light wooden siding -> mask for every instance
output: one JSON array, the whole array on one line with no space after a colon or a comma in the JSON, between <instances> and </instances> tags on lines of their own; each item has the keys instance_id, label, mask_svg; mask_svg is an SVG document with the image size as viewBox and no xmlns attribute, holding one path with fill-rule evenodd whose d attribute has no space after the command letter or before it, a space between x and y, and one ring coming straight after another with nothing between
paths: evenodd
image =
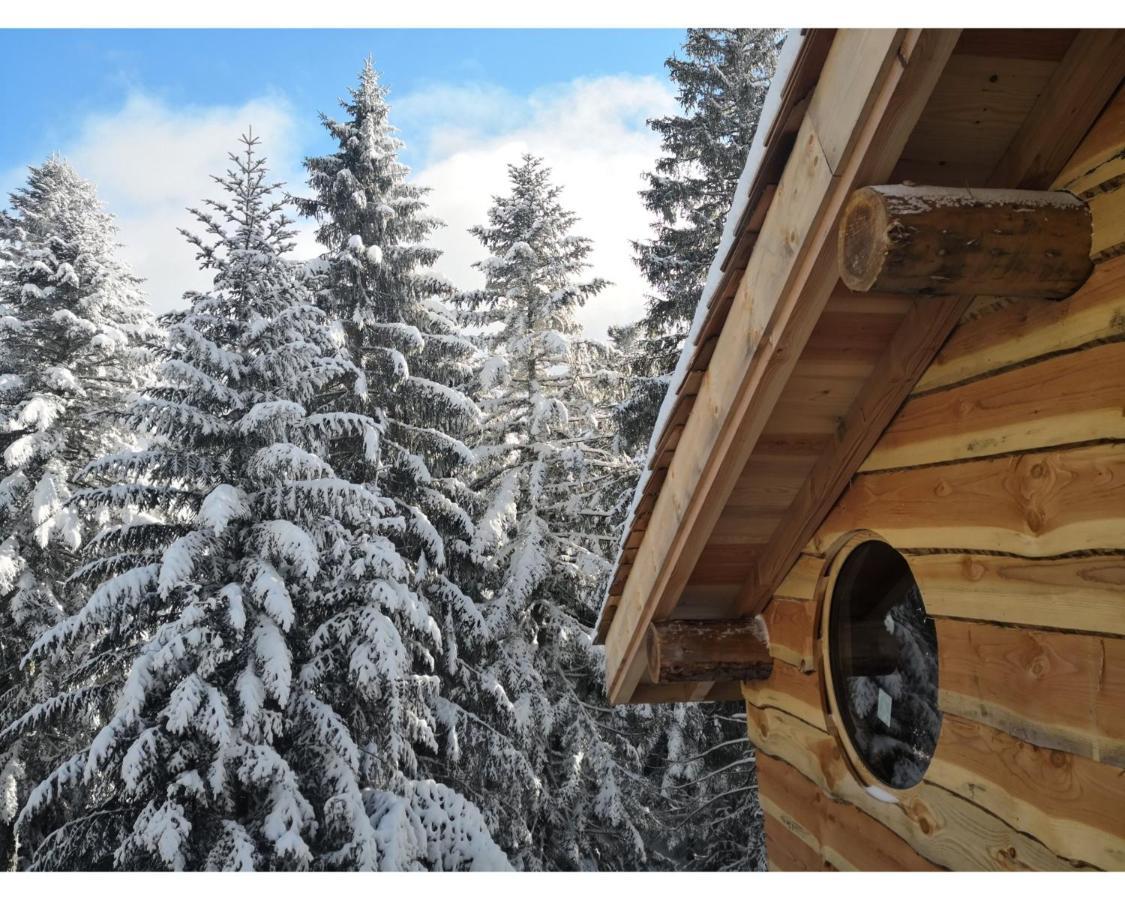
<instances>
[{"instance_id":1,"label":"light wooden siding","mask_svg":"<svg viewBox=\"0 0 1125 900\"><path fill-rule=\"evenodd\" d=\"M766 816L767 842L771 831L788 831L813 851L822 868L869 871L906 870L928 871L941 868L920 855L905 841L891 830L851 804L833 799L799 771L781 760L763 754L758 760L761 805Z\"/></svg>"},{"instance_id":2,"label":"light wooden siding","mask_svg":"<svg viewBox=\"0 0 1125 900\"><path fill-rule=\"evenodd\" d=\"M769 797L776 791L765 757L773 757L796 769L830 799L854 806L882 828L857 829L855 841L877 843L885 827L935 866L961 870L1036 870L1073 871L1096 867L1091 863L1074 860L1058 854L1040 840L1024 832L979 802L984 796L969 796L969 787L958 781L950 781L959 791L934 780L934 765L921 784L912 789L902 802L888 802L868 792L848 771L835 737L791 713L775 707L759 706L747 701L748 736L759 750L758 761L766 770L759 773L759 794ZM1102 843L1115 846L1102 830Z\"/></svg>"},{"instance_id":3,"label":"light wooden siding","mask_svg":"<svg viewBox=\"0 0 1125 900\"><path fill-rule=\"evenodd\" d=\"M1120 90L1056 184L1086 198L1094 211L1094 276L1066 302L978 298L763 612L770 629L774 672L766 682L744 685L749 735L759 750L759 780L772 867L1012 869L1125 869L1125 423L1125 96ZM887 803L866 791L845 763L827 714L817 639L818 588L832 550L854 529L874 530L906 553L938 630L942 733L924 782Z\"/></svg>"}]
</instances>

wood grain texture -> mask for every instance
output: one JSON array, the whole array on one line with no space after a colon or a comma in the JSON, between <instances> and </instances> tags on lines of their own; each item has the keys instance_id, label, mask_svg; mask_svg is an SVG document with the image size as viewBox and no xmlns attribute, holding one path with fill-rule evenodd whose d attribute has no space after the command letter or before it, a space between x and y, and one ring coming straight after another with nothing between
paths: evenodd
<instances>
[{"instance_id":1,"label":"wood grain texture","mask_svg":"<svg viewBox=\"0 0 1125 900\"><path fill-rule=\"evenodd\" d=\"M1064 56L1077 34L1077 29L1053 29L1035 28L1031 29L1004 28L1000 29L965 29L962 33L954 54L993 58L1058 61Z\"/></svg>"},{"instance_id":2,"label":"wood grain texture","mask_svg":"<svg viewBox=\"0 0 1125 900\"><path fill-rule=\"evenodd\" d=\"M971 461L947 465L861 475L828 516L812 543L819 554L851 531L869 528L900 549L983 550L1032 557L1055 556L1082 551L1119 550L1125 542L1125 443L1089 445L1068 450Z\"/></svg>"},{"instance_id":3,"label":"wood grain texture","mask_svg":"<svg viewBox=\"0 0 1125 900\"><path fill-rule=\"evenodd\" d=\"M798 835L790 824L779 819L768 810L763 808L766 849L769 871L810 872L835 871L834 867L827 863L811 842Z\"/></svg>"},{"instance_id":4,"label":"wood grain texture","mask_svg":"<svg viewBox=\"0 0 1125 900\"><path fill-rule=\"evenodd\" d=\"M903 154L904 159L940 162L947 168L967 169L976 174L970 184L980 184L1006 151L1058 66L1054 61L984 55L954 54Z\"/></svg>"},{"instance_id":5,"label":"wood grain texture","mask_svg":"<svg viewBox=\"0 0 1125 900\"><path fill-rule=\"evenodd\" d=\"M769 633L769 652L774 658L806 672L815 671L818 665L818 655L815 640L815 627L816 605L812 601L791 599L775 596L761 613Z\"/></svg>"},{"instance_id":6,"label":"wood grain texture","mask_svg":"<svg viewBox=\"0 0 1125 900\"><path fill-rule=\"evenodd\" d=\"M1039 747L1061 750L1119 767L1125 766L1125 639L1044 631L957 620L936 619L940 670L939 704L942 711L986 724Z\"/></svg>"},{"instance_id":7,"label":"wood grain texture","mask_svg":"<svg viewBox=\"0 0 1125 900\"><path fill-rule=\"evenodd\" d=\"M1125 77L1125 29L1090 29L1080 31L1049 80L994 170L991 183L1012 187L1042 189L1056 179Z\"/></svg>"},{"instance_id":8,"label":"wood grain texture","mask_svg":"<svg viewBox=\"0 0 1125 900\"><path fill-rule=\"evenodd\" d=\"M1125 554L1032 559L969 552L908 555L908 561L923 596L928 614L935 616L988 621L1039 628L1125 635ZM796 627L781 631L788 647L800 646Z\"/></svg>"},{"instance_id":9,"label":"wood grain texture","mask_svg":"<svg viewBox=\"0 0 1125 900\"><path fill-rule=\"evenodd\" d=\"M822 557L805 554L800 556L786 574L776 590L776 596L795 599L812 600L815 596L817 585L825 567L825 561Z\"/></svg>"},{"instance_id":10,"label":"wood grain texture","mask_svg":"<svg viewBox=\"0 0 1125 900\"><path fill-rule=\"evenodd\" d=\"M1023 832L1032 834L1061 857L1085 860L1100 868L1125 871L1125 771L1081 756L1026 743L996 728L946 713L933 760L925 778L976 802Z\"/></svg>"},{"instance_id":11,"label":"wood grain texture","mask_svg":"<svg viewBox=\"0 0 1125 900\"><path fill-rule=\"evenodd\" d=\"M763 354L754 354L752 311L744 287L753 284L757 316L768 310L767 297L779 300L803 246L804 237L819 218L819 206L829 189L832 179L814 132L803 128L766 220L756 249L733 305L709 369L655 505L652 518L606 640L609 693L612 702L626 702L645 665L640 647L648 622L668 615L686 584L746 460L729 456L743 451L747 457L757 435L735 435L744 421L731 399L748 393L741 387L750 376L751 364L763 362Z\"/></svg>"},{"instance_id":12,"label":"wood grain texture","mask_svg":"<svg viewBox=\"0 0 1125 900\"><path fill-rule=\"evenodd\" d=\"M1058 299L1072 295L1089 277L1093 226L1089 206L1069 192L992 190L978 187L960 188L894 184L863 187L852 193L841 219L837 237L837 257L843 282L853 291L873 290L910 295L996 295Z\"/></svg>"},{"instance_id":13,"label":"wood grain texture","mask_svg":"<svg viewBox=\"0 0 1125 900\"><path fill-rule=\"evenodd\" d=\"M980 298L927 371L870 459L789 567L763 614L779 637L772 680L744 688L750 738L761 751L758 780L771 827L788 827L804 846L848 869L854 857L826 854L820 805L847 804L878 821L927 860L955 869L1125 869L1125 446L1120 428L1125 414L1125 257L1105 257L1081 291L1062 302ZM824 712L814 650L816 589L827 553L857 529L871 529L904 550L938 629L940 701L946 719L924 783L886 804L869 795L846 764ZM1125 88L1078 147L1055 187L1070 185L1105 204L1095 209L1106 244L1125 220ZM824 796L778 802L793 779L770 758L784 759ZM1025 158L1031 170L1053 152L1049 136ZM776 547L757 549L766 560Z\"/></svg>"},{"instance_id":14,"label":"wood grain texture","mask_svg":"<svg viewBox=\"0 0 1125 900\"><path fill-rule=\"evenodd\" d=\"M742 695L746 701L758 707L780 709L822 730L828 729L819 676L814 673L803 672L799 668L776 660L770 678L762 680L742 683Z\"/></svg>"},{"instance_id":15,"label":"wood grain texture","mask_svg":"<svg viewBox=\"0 0 1125 900\"><path fill-rule=\"evenodd\" d=\"M915 34L838 34L816 89L822 109L838 109L833 128L852 136L828 143L845 153L838 166L830 166L811 115L805 118L722 331L707 373L679 444L606 638L608 693L612 703L627 702L645 669L641 645L648 622L668 616L687 584L709 534L752 451L837 280L830 242L836 219L849 191L859 181L882 180L890 171L955 43L956 31ZM854 80L850 46L863 46L866 66L874 55L885 60L872 70L873 81L858 88Z\"/></svg>"},{"instance_id":16,"label":"wood grain texture","mask_svg":"<svg viewBox=\"0 0 1125 900\"><path fill-rule=\"evenodd\" d=\"M1063 446L1098 440L1125 440L1125 340L1061 355L952 388L910 399L896 417L859 470L865 472Z\"/></svg>"},{"instance_id":17,"label":"wood grain texture","mask_svg":"<svg viewBox=\"0 0 1125 900\"><path fill-rule=\"evenodd\" d=\"M1114 187L1109 190L1100 191L1087 201L1094 217L1094 227L1092 237L1092 251L1095 262L1118 257L1125 253L1125 205L1122 201L1125 196L1125 178L1118 177L1113 180Z\"/></svg>"},{"instance_id":18,"label":"wood grain texture","mask_svg":"<svg viewBox=\"0 0 1125 900\"><path fill-rule=\"evenodd\" d=\"M901 46L903 31L890 29L857 29L839 32L829 51L819 82L827 87L814 91L807 113L808 119L817 134L830 168L834 172L839 169L850 151L854 150L858 137L855 124L862 121L871 103L871 86L883 81L896 60L894 54L887 54L887 48Z\"/></svg>"},{"instance_id":19,"label":"wood grain texture","mask_svg":"<svg viewBox=\"0 0 1125 900\"><path fill-rule=\"evenodd\" d=\"M834 439L818 461L773 535L760 554L760 563L747 580L736 611L743 614L760 612L773 590L837 499L905 398L971 303L971 297L947 297L907 316L886 355L834 435ZM997 167L985 184L996 187L1010 187L1017 171L1021 188L1045 189L1053 174L1041 170L1045 159L1053 160L1065 148L1068 156L1097 118L1103 102L1096 93L1076 105L1063 82L1071 77L1070 69L1060 62L1027 115L1046 129L1057 105L1065 105L1068 111L1066 125L1055 125L1049 134L1020 126L1020 151ZM1102 41L1084 38L1082 44L1097 55L1106 51ZM930 103L940 99L940 83ZM1061 169L1066 156L1056 162ZM922 120L929 121L929 107ZM1074 58L1071 49L1064 60Z\"/></svg>"},{"instance_id":20,"label":"wood grain texture","mask_svg":"<svg viewBox=\"0 0 1125 900\"><path fill-rule=\"evenodd\" d=\"M941 868L923 856L890 829L854 805L830 798L813 782L792 766L782 760L763 754L758 757L759 797L764 812L810 847L825 862L840 871L935 871Z\"/></svg>"},{"instance_id":21,"label":"wood grain texture","mask_svg":"<svg viewBox=\"0 0 1125 900\"><path fill-rule=\"evenodd\" d=\"M1116 92L1104 111L1083 139L1054 182L1053 187L1069 189L1074 182L1101 164L1125 151L1125 83Z\"/></svg>"},{"instance_id":22,"label":"wood grain texture","mask_svg":"<svg viewBox=\"0 0 1125 900\"><path fill-rule=\"evenodd\" d=\"M680 620L650 623L648 639L648 675L653 684L685 682L756 680L768 678L773 666L767 641L765 623L759 618L745 620Z\"/></svg>"},{"instance_id":23,"label":"wood grain texture","mask_svg":"<svg viewBox=\"0 0 1125 900\"><path fill-rule=\"evenodd\" d=\"M817 529L877 441L881 431L878 423L889 422L949 331L955 326L968 302L968 298L943 298L917 302L904 319L891 346L880 360L864 388L856 397L851 408L832 434L825 449L794 498L793 502L759 556L760 562L743 586L737 608L739 614L750 614L760 611L797 557L814 537Z\"/></svg>"},{"instance_id":24,"label":"wood grain texture","mask_svg":"<svg viewBox=\"0 0 1125 900\"><path fill-rule=\"evenodd\" d=\"M914 393L928 392L1005 368L1100 341L1125 339L1125 258L1118 258L1098 265L1088 282L1071 297L1062 302L1040 301L1019 301L1005 305L996 311L965 322L957 328L915 387Z\"/></svg>"},{"instance_id":25,"label":"wood grain texture","mask_svg":"<svg viewBox=\"0 0 1125 900\"><path fill-rule=\"evenodd\" d=\"M1017 830L976 803L926 780L891 803L870 795L847 769L835 737L781 710L747 705L747 732L760 753L778 757L793 766L830 798L853 804L896 834L925 858L942 867L958 870L1052 870L1071 871L1091 868L1088 864L1059 857L1035 838Z\"/></svg>"}]
</instances>

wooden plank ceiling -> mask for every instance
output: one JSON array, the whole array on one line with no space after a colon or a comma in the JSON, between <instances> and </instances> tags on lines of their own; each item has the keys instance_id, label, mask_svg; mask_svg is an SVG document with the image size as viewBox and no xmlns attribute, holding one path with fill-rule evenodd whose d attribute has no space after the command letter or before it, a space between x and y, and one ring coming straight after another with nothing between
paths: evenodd
<instances>
[{"instance_id":1,"label":"wooden plank ceiling","mask_svg":"<svg viewBox=\"0 0 1125 900\"><path fill-rule=\"evenodd\" d=\"M759 562L827 448L838 440L842 425L872 378L886 375L878 369L901 326L920 301L900 296L853 294L838 283L811 334L669 618L726 618L746 612ZM1072 65L1084 35L1071 30L996 31L963 31L889 179L940 185L975 186L987 184L1010 160L1012 150L1045 93L1059 92L1060 64ZM697 341L686 378L676 386L676 404L650 462L652 472L629 532L599 625L599 638L605 640L650 516L744 272L834 36L830 30L810 33L794 68L735 244L724 262L724 275Z\"/></svg>"}]
</instances>

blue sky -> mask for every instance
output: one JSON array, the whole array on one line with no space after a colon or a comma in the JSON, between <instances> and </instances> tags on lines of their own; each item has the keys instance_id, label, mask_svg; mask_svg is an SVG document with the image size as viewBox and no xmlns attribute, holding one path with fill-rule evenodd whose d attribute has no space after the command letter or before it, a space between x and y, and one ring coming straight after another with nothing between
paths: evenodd
<instances>
[{"instance_id":1,"label":"blue sky","mask_svg":"<svg viewBox=\"0 0 1125 900\"><path fill-rule=\"evenodd\" d=\"M122 104L131 91L142 91L175 106L222 104L231 106L262 95L280 94L307 116L310 143L320 140L314 112L331 109L369 52L392 90L392 99L438 83L488 84L524 95L541 86L599 75L650 75L664 79L663 60L679 46L683 32L672 30L545 29L541 30L445 29L305 30L186 30L0 30L0 99L6 122L21 123L7 132L0 148L0 167L7 168L41 156L73 138L86 115ZM407 133L408 153L418 149Z\"/></svg>"},{"instance_id":2,"label":"blue sky","mask_svg":"<svg viewBox=\"0 0 1125 900\"><path fill-rule=\"evenodd\" d=\"M430 187L433 211L448 224L434 239L444 252L439 271L468 288L480 278L470 264L482 254L466 229L483 220L491 195L505 190L506 164L528 151L544 156L564 188L563 197L581 218L580 232L594 239L593 272L614 283L581 317L588 333L601 337L610 323L634 320L643 308L645 287L632 262L629 240L645 236L649 218L636 195L659 152L659 142L644 120L675 111L674 92L662 63L684 39L682 30L524 30L380 29L376 30L0 30L0 114L7 126L0 141L0 197L22 182L27 166L58 150L97 186L105 204L119 219L124 258L147 280L150 302L159 312L181 304L183 292L205 284L177 227L192 224L185 210L212 192L208 175L225 168L224 154L249 123L261 137L275 175L300 192L302 158L330 146L316 114L332 113L369 53L390 92L391 117L407 146L404 156L418 181ZM306 225L297 252L309 257L318 251Z\"/></svg>"}]
</instances>

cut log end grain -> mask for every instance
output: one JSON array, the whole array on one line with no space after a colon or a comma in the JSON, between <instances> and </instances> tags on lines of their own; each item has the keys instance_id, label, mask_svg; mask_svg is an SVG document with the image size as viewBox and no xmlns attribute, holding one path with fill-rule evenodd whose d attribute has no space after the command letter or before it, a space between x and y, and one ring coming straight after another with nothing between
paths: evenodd
<instances>
[{"instance_id":1,"label":"cut log end grain","mask_svg":"<svg viewBox=\"0 0 1125 900\"><path fill-rule=\"evenodd\" d=\"M1060 299L1071 295L1091 274L1092 219L1086 203L1067 192L1000 190L889 185L860 188L850 196L839 225L837 249L841 278L850 290L928 295L1001 296Z\"/></svg>"}]
</instances>

